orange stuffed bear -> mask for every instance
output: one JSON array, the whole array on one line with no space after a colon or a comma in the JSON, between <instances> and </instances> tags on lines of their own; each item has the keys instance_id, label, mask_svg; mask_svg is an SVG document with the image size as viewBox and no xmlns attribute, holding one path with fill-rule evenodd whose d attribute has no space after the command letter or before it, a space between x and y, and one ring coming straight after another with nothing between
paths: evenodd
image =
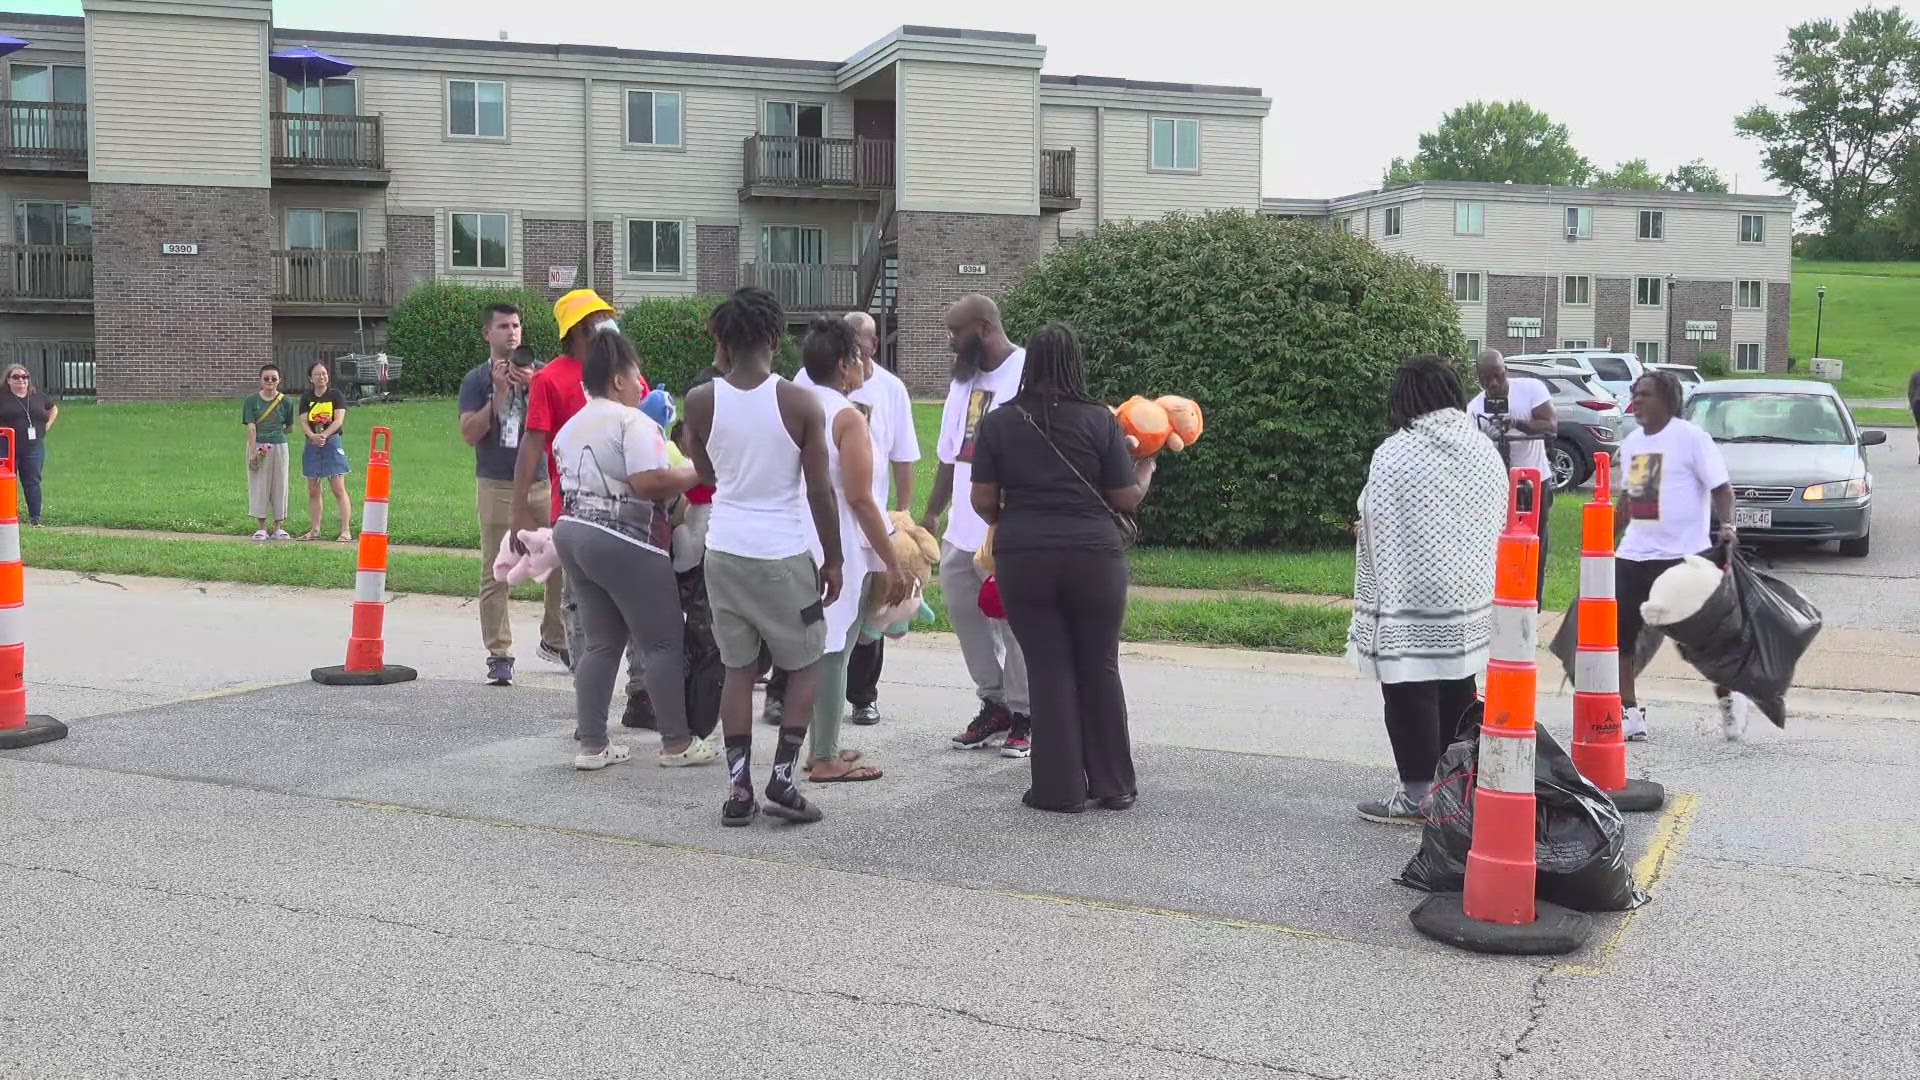
<instances>
[{"instance_id":1,"label":"orange stuffed bear","mask_svg":"<svg viewBox=\"0 0 1920 1080\"><path fill-rule=\"evenodd\" d=\"M1196 442L1205 428L1200 406L1190 399L1169 394L1154 401L1137 395L1113 409L1124 433L1133 456L1141 458L1151 457L1164 449L1179 453Z\"/></svg>"}]
</instances>

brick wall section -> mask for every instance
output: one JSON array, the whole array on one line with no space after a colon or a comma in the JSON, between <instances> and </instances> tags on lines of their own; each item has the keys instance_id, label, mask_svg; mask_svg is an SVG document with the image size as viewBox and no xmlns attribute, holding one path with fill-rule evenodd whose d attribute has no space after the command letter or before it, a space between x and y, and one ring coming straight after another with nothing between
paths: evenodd
<instances>
[{"instance_id":1,"label":"brick wall section","mask_svg":"<svg viewBox=\"0 0 1920 1080\"><path fill-rule=\"evenodd\" d=\"M616 254L614 240L614 225L612 221L596 221L594 225L594 266L591 286L611 301L614 287Z\"/></svg>"},{"instance_id":2,"label":"brick wall section","mask_svg":"<svg viewBox=\"0 0 1920 1080\"><path fill-rule=\"evenodd\" d=\"M111 184L93 184L96 382L102 401L239 395L256 386L258 365L273 359L271 246L274 230L267 189ZM161 255L164 243L197 243L198 255Z\"/></svg>"},{"instance_id":3,"label":"brick wall section","mask_svg":"<svg viewBox=\"0 0 1920 1080\"><path fill-rule=\"evenodd\" d=\"M1554 279L1538 276L1489 275L1485 282L1487 322L1485 346L1497 349L1508 355L1541 351L1558 346L1557 319L1558 296L1553 287ZM1508 337L1508 321L1509 316L1541 319L1540 337L1528 339Z\"/></svg>"},{"instance_id":4,"label":"brick wall section","mask_svg":"<svg viewBox=\"0 0 1920 1080\"><path fill-rule=\"evenodd\" d=\"M1695 364L1701 351L1717 351L1731 358L1733 352L1731 314L1730 309L1734 298L1732 281L1675 280L1671 289L1669 318L1672 338L1666 349L1668 363ZM1717 324L1717 338L1709 342L1692 341L1685 332L1688 321L1709 321Z\"/></svg>"},{"instance_id":5,"label":"brick wall section","mask_svg":"<svg viewBox=\"0 0 1920 1080\"><path fill-rule=\"evenodd\" d=\"M387 261L392 299L397 303L413 285L432 279L435 271L435 218L422 215L393 215L386 219Z\"/></svg>"},{"instance_id":6,"label":"brick wall section","mask_svg":"<svg viewBox=\"0 0 1920 1080\"><path fill-rule=\"evenodd\" d=\"M523 221L522 252L524 285L550 300L557 299L565 290L548 288L548 267L570 265L580 269L585 256L586 232L584 222L527 218ZM584 273L576 268L575 287L589 287Z\"/></svg>"},{"instance_id":7,"label":"brick wall section","mask_svg":"<svg viewBox=\"0 0 1920 1080\"><path fill-rule=\"evenodd\" d=\"M1594 285L1595 330L1592 342L1595 347L1610 347L1616 351L1628 351L1632 350L1631 318L1634 284L1631 278L1596 278Z\"/></svg>"},{"instance_id":8,"label":"brick wall section","mask_svg":"<svg viewBox=\"0 0 1920 1080\"><path fill-rule=\"evenodd\" d=\"M701 293L730 294L738 285L740 248L738 226L698 225L697 230L697 290Z\"/></svg>"},{"instance_id":9,"label":"brick wall section","mask_svg":"<svg viewBox=\"0 0 1920 1080\"><path fill-rule=\"evenodd\" d=\"M958 297L977 291L993 297L1007 287L1020 271L1041 254L1040 217L921 211L902 211L896 217L899 255L897 304L898 316L897 372L915 394L938 394L949 384L949 355L944 320L945 309ZM959 275L959 265L982 264L988 269L985 275Z\"/></svg>"},{"instance_id":10,"label":"brick wall section","mask_svg":"<svg viewBox=\"0 0 1920 1080\"><path fill-rule=\"evenodd\" d=\"M1789 283L1776 282L1767 284L1767 324L1764 363L1768 372L1787 372L1790 352L1789 340L1791 287Z\"/></svg>"}]
</instances>

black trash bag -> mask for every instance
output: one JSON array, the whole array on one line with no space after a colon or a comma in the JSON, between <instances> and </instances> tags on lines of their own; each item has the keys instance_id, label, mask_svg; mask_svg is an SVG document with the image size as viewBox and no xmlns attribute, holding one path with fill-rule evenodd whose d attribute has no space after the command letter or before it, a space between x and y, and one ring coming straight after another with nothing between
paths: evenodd
<instances>
[{"instance_id":1,"label":"black trash bag","mask_svg":"<svg viewBox=\"0 0 1920 1080\"><path fill-rule=\"evenodd\" d=\"M705 738L711 735L719 723L720 698L725 672L712 628L712 617L704 581L703 564L697 564L689 570L676 575L685 619L683 640L686 663L685 700L689 730L697 737Z\"/></svg>"},{"instance_id":2,"label":"black trash bag","mask_svg":"<svg viewBox=\"0 0 1920 1080\"><path fill-rule=\"evenodd\" d=\"M1584 912L1626 911L1644 904L1649 897L1636 886L1626 862L1624 821L1608 796L1579 773L1566 753L1544 728L1536 725L1535 784L1536 812L1536 899ZM1477 703L1463 716L1460 737L1441 757L1428 799L1421 806L1426 819L1420 849L1402 872L1400 883L1428 892L1462 892L1474 826L1472 821L1481 705Z\"/></svg>"},{"instance_id":3,"label":"black trash bag","mask_svg":"<svg viewBox=\"0 0 1920 1080\"><path fill-rule=\"evenodd\" d=\"M1577 651L1577 623L1579 603L1576 599L1565 614L1548 649L1561 663L1567 684L1575 683L1575 659ZM1659 651L1664 638L1656 627L1644 626L1635 647L1635 674L1643 671Z\"/></svg>"},{"instance_id":4,"label":"black trash bag","mask_svg":"<svg viewBox=\"0 0 1920 1080\"><path fill-rule=\"evenodd\" d=\"M1718 588L1693 615L1658 629L1673 639L1681 656L1714 684L1745 694L1777 728L1784 728L1786 715L1784 696L1792 684L1796 664L1821 629L1823 619L1817 608L1792 586L1755 566L1735 548L1721 546L1705 556L1726 571Z\"/></svg>"}]
</instances>

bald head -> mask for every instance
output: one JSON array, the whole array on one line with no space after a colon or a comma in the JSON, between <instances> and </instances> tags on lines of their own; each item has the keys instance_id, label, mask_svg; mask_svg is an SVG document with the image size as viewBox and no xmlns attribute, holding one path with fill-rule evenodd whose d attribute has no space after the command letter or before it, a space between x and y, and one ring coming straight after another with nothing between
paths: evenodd
<instances>
[{"instance_id":1,"label":"bald head","mask_svg":"<svg viewBox=\"0 0 1920 1080\"><path fill-rule=\"evenodd\" d=\"M1502 354L1497 350L1488 347L1479 353L1475 366L1476 378L1483 390L1491 395L1499 396L1504 394L1507 386L1507 377Z\"/></svg>"},{"instance_id":2,"label":"bald head","mask_svg":"<svg viewBox=\"0 0 1920 1080\"><path fill-rule=\"evenodd\" d=\"M868 367L868 374L871 375L871 366L877 354L878 340L877 326L871 315L864 311L853 311L845 314L844 319L853 332L857 353Z\"/></svg>"},{"instance_id":3,"label":"bald head","mask_svg":"<svg viewBox=\"0 0 1920 1080\"><path fill-rule=\"evenodd\" d=\"M949 348L954 354L952 373L954 380L965 381L978 372L995 370L1015 349L1006 337L997 305L991 298L978 294L968 294L955 301L947 310L944 321L949 335Z\"/></svg>"},{"instance_id":4,"label":"bald head","mask_svg":"<svg viewBox=\"0 0 1920 1080\"><path fill-rule=\"evenodd\" d=\"M1001 326L1001 318L999 310L994 300L984 295L975 293L966 295L955 301L948 311L948 324L951 328L956 320L985 323L997 329Z\"/></svg>"}]
</instances>

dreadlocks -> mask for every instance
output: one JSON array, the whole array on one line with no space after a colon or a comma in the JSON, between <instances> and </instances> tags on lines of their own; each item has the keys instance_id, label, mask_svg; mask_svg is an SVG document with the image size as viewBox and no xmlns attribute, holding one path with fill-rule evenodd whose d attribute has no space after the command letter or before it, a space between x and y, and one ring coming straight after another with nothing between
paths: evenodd
<instances>
[{"instance_id":1,"label":"dreadlocks","mask_svg":"<svg viewBox=\"0 0 1920 1080\"><path fill-rule=\"evenodd\" d=\"M1677 377L1672 372L1661 370L1647 371L1639 381L1649 383L1669 414L1674 417L1680 417L1684 402L1684 393L1683 388Z\"/></svg>"},{"instance_id":2,"label":"dreadlocks","mask_svg":"<svg viewBox=\"0 0 1920 1080\"><path fill-rule=\"evenodd\" d=\"M1075 333L1069 325L1058 321L1048 323L1033 333L1025 343L1026 355L1019 395L1033 403L1050 407L1062 401L1093 401L1086 390L1083 372L1083 354Z\"/></svg>"},{"instance_id":3,"label":"dreadlocks","mask_svg":"<svg viewBox=\"0 0 1920 1080\"><path fill-rule=\"evenodd\" d=\"M1397 370L1388 400L1389 419L1397 429L1408 429L1415 418L1446 409L1464 409L1466 402L1460 382L1452 363L1444 357L1430 354L1411 358Z\"/></svg>"},{"instance_id":4,"label":"dreadlocks","mask_svg":"<svg viewBox=\"0 0 1920 1080\"><path fill-rule=\"evenodd\" d=\"M709 328L717 340L732 354L748 354L771 347L780 339L785 323L785 314L779 302L772 292L758 287L746 287L737 290L715 309L709 320Z\"/></svg>"}]
</instances>

